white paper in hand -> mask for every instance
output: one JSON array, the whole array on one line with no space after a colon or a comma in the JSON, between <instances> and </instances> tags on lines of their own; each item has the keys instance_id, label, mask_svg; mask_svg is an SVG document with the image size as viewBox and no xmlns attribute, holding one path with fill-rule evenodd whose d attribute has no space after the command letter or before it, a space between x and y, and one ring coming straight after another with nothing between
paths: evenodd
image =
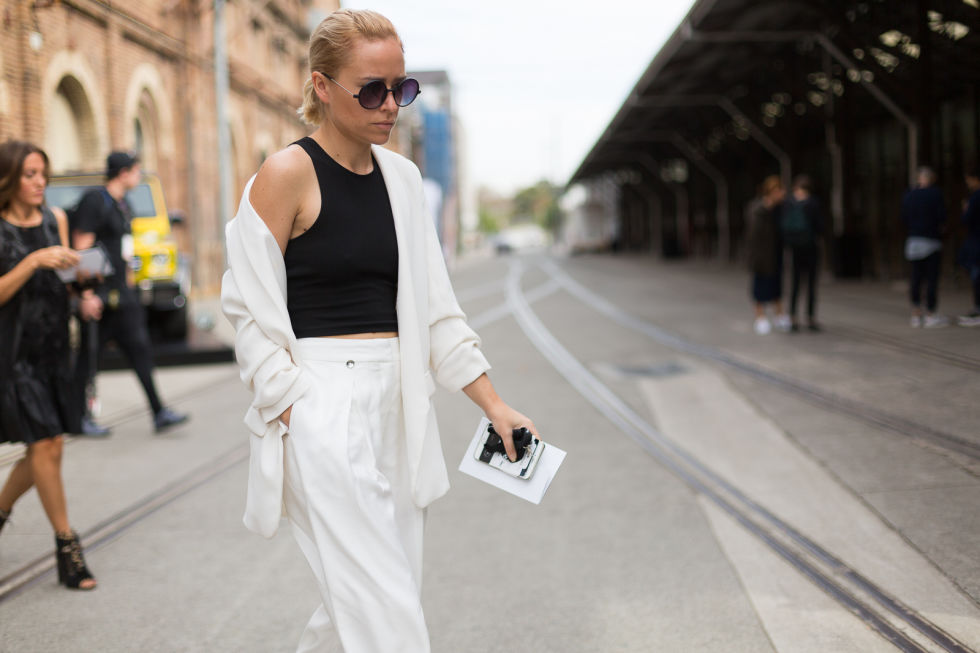
<instances>
[{"instance_id":1,"label":"white paper in hand","mask_svg":"<svg viewBox=\"0 0 980 653\"><path fill-rule=\"evenodd\" d=\"M529 480L518 479L477 460L474 455L489 421L485 416L479 424L459 466L460 471L473 477L535 504L539 504L551 483L565 457L566 452L546 442L533 475Z\"/></svg>"},{"instance_id":2,"label":"white paper in hand","mask_svg":"<svg viewBox=\"0 0 980 653\"><path fill-rule=\"evenodd\" d=\"M87 278L99 276L106 276L113 273L113 269L112 264L107 258L101 247L94 247L77 252L80 257L78 265L68 268L55 270L56 273L64 283L68 283L77 279L79 272L83 272Z\"/></svg>"}]
</instances>

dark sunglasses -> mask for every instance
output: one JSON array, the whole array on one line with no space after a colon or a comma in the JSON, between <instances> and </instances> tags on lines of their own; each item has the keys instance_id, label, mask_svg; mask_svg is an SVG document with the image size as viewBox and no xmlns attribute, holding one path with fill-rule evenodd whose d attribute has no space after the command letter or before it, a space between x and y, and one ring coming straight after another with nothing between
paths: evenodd
<instances>
[{"instance_id":1,"label":"dark sunglasses","mask_svg":"<svg viewBox=\"0 0 980 653\"><path fill-rule=\"evenodd\" d=\"M363 86L357 94L353 93L330 76L324 75L331 81L350 94L356 99L363 108L371 110L381 107L387 98L387 94L391 92L395 102L400 107L405 107L412 103L421 92L419 82L413 78L406 78L391 88L386 87L385 83L380 80L374 80Z\"/></svg>"}]
</instances>

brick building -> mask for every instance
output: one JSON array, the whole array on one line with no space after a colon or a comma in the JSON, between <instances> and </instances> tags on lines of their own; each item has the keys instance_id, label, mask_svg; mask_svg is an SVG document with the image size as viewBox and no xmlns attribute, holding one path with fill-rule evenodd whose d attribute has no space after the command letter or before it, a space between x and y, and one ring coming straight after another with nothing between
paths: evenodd
<instances>
[{"instance_id":1,"label":"brick building","mask_svg":"<svg viewBox=\"0 0 980 653\"><path fill-rule=\"evenodd\" d=\"M105 156L111 149L135 149L141 152L145 169L160 175L169 208L186 212L193 242L194 280L197 295L215 296L223 269L223 225L235 207L219 210L219 180L214 63L214 3L208 0L6 0L0 12L0 140L11 138L31 140L44 147L51 158L53 172L103 170ZM246 181L266 156L309 130L296 116L307 71L306 52L310 27L340 4L338 0L233 0L225 4L226 43L229 67L228 121L230 125L232 193L235 206Z\"/></svg>"}]
</instances>

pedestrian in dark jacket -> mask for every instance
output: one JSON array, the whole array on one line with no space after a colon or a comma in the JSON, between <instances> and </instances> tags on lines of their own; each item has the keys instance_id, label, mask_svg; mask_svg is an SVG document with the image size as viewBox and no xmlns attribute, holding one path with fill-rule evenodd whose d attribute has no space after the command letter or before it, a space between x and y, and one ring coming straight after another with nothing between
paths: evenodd
<instances>
[{"instance_id":1,"label":"pedestrian in dark jacket","mask_svg":"<svg viewBox=\"0 0 980 653\"><path fill-rule=\"evenodd\" d=\"M946 217L945 203L941 190L935 185L936 175L931 168L921 167L917 176L917 187L907 192L901 205L901 217L907 228L907 237L905 247L905 257L910 262L911 272L910 276L911 326L932 328L946 326L949 320L936 312L938 301L938 282L940 267L942 243L941 239ZM921 305L921 286L924 281L926 285L926 308L924 316Z\"/></svg>"},{"instance_id":2,"label":"pedestrian in dark jacket","mask_svg":"<svg viewBox=\"0 0 980 653\"><path fill-rule=\"evenodd\" d=\"M785 189L778 176L773 175L765 179L760 187L759 196L748 206L748 236L749 266L752 273L751 293L754 303L755 312L754 331L760 335L769 334L774 326L780 331L789 331L791 327L790 317L785 314L781 300L782 282L782 242L779 219L781 206L785 198ZM771 304L775 318L770 322L766 309Z\"/></svg>"},{"instance_id":3,"label":"pedestrian in dark jacket","mask_svg":"<svg viewBox=\"0 0 980 653\"><path fill-rule=\"evenodd\" d=\"M807 286L807 309L808 327L812 332L821 330L815 318L819 254L819 239L824 229L819 201L812 195L813 182L809 175L799 175L794 180L791 194L782 208L781 221L781 231L783 242L789 251L791 258L791 291L789 312L794 332L800 330L796 312L801 280L805 275Z\"/></svg>"},{"instance_id":4,"label":"pedestrian in dark jacket","mask_svg":"<svg viewBox=\"0 0 980 653\"><path fill-rule=\"evenodd\" d=\"M967 228L966 240L959 250L958 261L968 271L972 284L974 305L971 311L959 317L957 322L962 326L980 326L980 171L972 168L965 176L965 182L970 194L964 204L964 209L961 219Z\"/></svg>"},{"instance_id":5,"label":"pedestrian in dark jacket","mask_svg":"<svg viewBox=\"0 0 980 653\"><path fill-rule=\"evenodd\" d=\"M99 306L96 312L99 353L110 340L115 341L128 359L142 386L151 410L155 431L159 432L186 421L188 416L163 405L157 392L153 372L152 348L146 325L144 311L128 273L133 252L133 239L131 225L132 213L125 195L141 182L141 166L138 157L131 152L115 151L107 157L106 182L104 186L90 190L79 201L72 230L72 240L75 248L81 250L101 244L116 271L100 289ZM76 370L76 384L84 388L95 373L98 363L81 355ZM105 435L108 431L90 420L81 435ZM84 341L88 339L87 330L94 322L82 325Z\"/></svg>"}]
</instances>

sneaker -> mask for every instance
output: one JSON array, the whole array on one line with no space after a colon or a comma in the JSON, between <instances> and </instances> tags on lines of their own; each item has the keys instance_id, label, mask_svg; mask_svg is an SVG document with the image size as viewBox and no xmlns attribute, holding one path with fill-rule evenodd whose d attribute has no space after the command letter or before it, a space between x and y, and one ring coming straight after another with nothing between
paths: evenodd
<instances>
[{"instance_id":1,"label":"sneaker","mask_svg":"<svg viewBox=\"0 0 980 653\"><path fill-rule=\"evenodd\" d=\"M923 325L926 328L938 328L948 326L949 322L948 318L942 315L928 315L924 318Z\"/></svg>"},{"instance_id":2,"label":"sneaker","mask_svg":"<svg viewBox=\"0 0 980 653\"><path fill-rule=\"evenodd\" d=\"M157 433L169 428L185 422L189 419L189 415L178 413L169 408L164 407L154 415L154 426Z\"/></svg>"},{"instance_id":3,"label":"sneaker","mask_svg":"<svg viewBox=\"0 0 980 653\"><path fill-rule=\"evenodd\" d=\"M772 326L769 320L765 317L760 317L755 320L754 325L754 330L756 334L761 335L765 335L771 333Z\"/></svg>"},{"instance_id":4,"label":"sneaker","mask_svg":"<svg viewBox=\"0 0 980 653\"><path fill-rule=\"evenodd\" d=\"M776 316L775 321L775 328L781 332L787 333L791 331L792 327L792 320L787 314L783 314Z\"/></svg>"},{"instance_id":5,"label":"sneaker","mask_svg":"<svg viewBox=\"0 0 980 653\"><path fill-rule=\"evenodd\" d=\"M813 320L811 320L808 324L809 331L814 332L820 332L823 330L819 323Z\"/></svg>"},{"instance_id":6,"label":"sneaker","mask_svg":"<svg viewBox=\"0 0 980 653\"><path fill-rule=\"evenodd\" d=\"M980 326L980 312L976 311L958 317L957 322L960 326L969 327L973 327Z\"/></svg>"},{"instance_id":7,"label":"sneaker","mask_svg":"<svg viewBox=\"0 0 980 653\"><path fill-rule=\"evenodd\" d=\"M920 328L923 324L923 320L921 315L912 315L910 319L910 326L914 328Z\"/></svg>"},{"instance_id":8,"label":"sneaker","mask_svg":"<svg viewBox=\"0 0 980 653\"><path fill-rule=\"evenodd\" d=\"M111 434L111 429L100 425L89 416L83 416L81 420L81 427L79 433L74 434L79 436L94 437L105 437Z\"/></svg>"}]
</instances>

